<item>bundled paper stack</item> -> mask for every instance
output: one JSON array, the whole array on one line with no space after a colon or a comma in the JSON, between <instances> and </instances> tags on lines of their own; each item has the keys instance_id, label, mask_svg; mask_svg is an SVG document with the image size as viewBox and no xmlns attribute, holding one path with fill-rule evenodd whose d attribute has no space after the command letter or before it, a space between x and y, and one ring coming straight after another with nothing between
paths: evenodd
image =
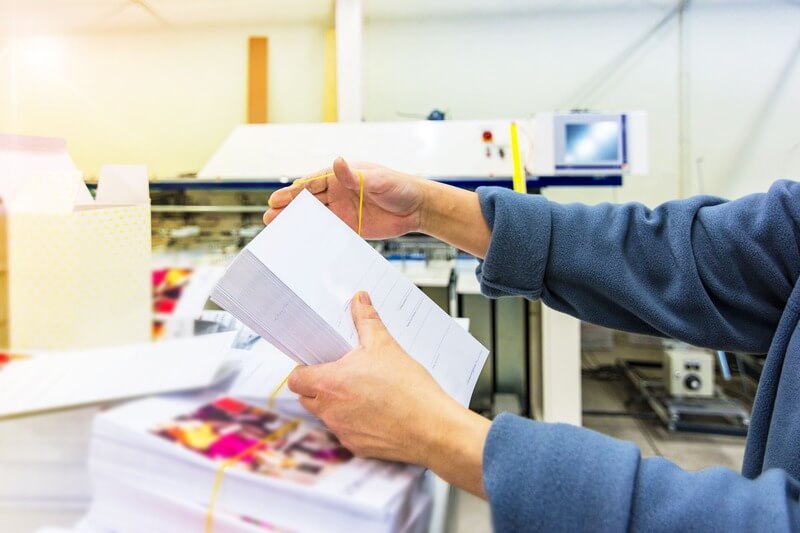
<instances>
[{"instance_id":1,"label":"bundled paper stack","mask_svg":"<svg viewBox=\"0 0 800 533\"><path fill-rule=\"evenodd\" d=\"M240 330L234 347L251 347L251 351L233 350L230 356L240 369L236 378L194 395L159 397L137 401L98 415L93 428L90 467L94 488L94 502L79 531L113 531L118 533L150 531L258 532L263 531L327 532L426 532L431 512L430 481L419 467L355 458L288 391L279 396L274 409L263 406L268 395L296 363L313 364L337 360L360 343L351 314L350 300L357 291L367 291L390 333L409 355L426 367L445 391L466 406L489 351L307 191L303 191L234 261L211 293L214 300L264 340L252 341L250 331ZM183 371L171 368L168 373L179 374Z\"/></svg>"},{"instance_id":2,"label":"bundled paper stack","mask_svg":"<svg viewBox=\"0 0 800 533\"><path fill-rule=\"evenodd\" d=\"M308 192L304 191L240 253L211 293L214 301L299 364L311 364L335 361L357 346L359 339L351 315L350 300L357 291L367 291L377 311L389 331L406 352L428 369L444 390L463 404L467 405L489 351L484 347L388 261Z\"/></svg>"},{"instance_id":3,"label":"bundled paper stack","mask_svg":"<svg viewBox=\"0 0 800 533\"><path fill-rule=\"evenodd\" d=\"M422 468L356 458L339 444L332 434L319 425L227 396L210 393L164 397L136 401L97 416L93 429L90 463L95 498L89 514L77 530L126 532L165 531L262 532L266 531L327 532L425 532L430 519L431 500Z\"/></svg>"}]
</instances>

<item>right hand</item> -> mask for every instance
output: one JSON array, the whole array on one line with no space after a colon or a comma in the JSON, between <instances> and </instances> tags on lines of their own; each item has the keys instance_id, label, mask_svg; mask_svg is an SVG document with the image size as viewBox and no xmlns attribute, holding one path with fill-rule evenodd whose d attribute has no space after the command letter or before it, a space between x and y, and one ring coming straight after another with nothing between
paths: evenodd
<instances>
[{"instance_id":1,"label":"right hand","mask_svg":"<svg viewBox=\"0 0 800 533\"><path fill-rule=\"evenodd\" d=\"M360 181L357 170L364 175L364 192L362 222L362 236L366 239L387 239L420 230L425 193L425 180L369 163L357 163L353 169L340 157L334 161L332 169L326 169L308 177L334 172L335 176L285 187L276 191L269 198L269 209L263 216L264 224L269 224L303 189L307 189L341 219L353 229L357 231Z\"/></svg>"}]
</instances>

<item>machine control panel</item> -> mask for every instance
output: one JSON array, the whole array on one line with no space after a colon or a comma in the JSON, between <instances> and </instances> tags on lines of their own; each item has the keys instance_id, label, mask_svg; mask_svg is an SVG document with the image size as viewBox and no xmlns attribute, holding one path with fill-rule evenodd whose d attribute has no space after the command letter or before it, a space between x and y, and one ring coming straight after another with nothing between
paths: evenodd
<instances>
[{"instance_id":1,"label":"machine control panel","mask_svg":"<svg viewBox=\"0 0 800 533\"><path fill-rule=\"evenodd\" d=\"M664 364L666 387L669 394L675 397L712 397L714 393L714 356L709 352L697 349L695 350L669 350L665 353Z\"/></svg>"}]
</instances>

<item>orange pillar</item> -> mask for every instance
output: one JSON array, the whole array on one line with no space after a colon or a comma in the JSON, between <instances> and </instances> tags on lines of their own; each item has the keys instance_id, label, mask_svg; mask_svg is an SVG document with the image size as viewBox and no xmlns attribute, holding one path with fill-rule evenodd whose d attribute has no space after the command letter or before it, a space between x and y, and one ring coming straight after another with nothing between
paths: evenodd
<instances>
[{"instance_id":1,"label":"orange pillar","mask_svg":"<svg viewBox=\"0 0 800 533\"><path fill-rule=\"evenodd\" d=\"M267 85L268 63L268 37L254 36L249 38L248 55L248 84L247 107L247 123L266 123L268 119L268 89Z\"/></svg>"}]
</instances>

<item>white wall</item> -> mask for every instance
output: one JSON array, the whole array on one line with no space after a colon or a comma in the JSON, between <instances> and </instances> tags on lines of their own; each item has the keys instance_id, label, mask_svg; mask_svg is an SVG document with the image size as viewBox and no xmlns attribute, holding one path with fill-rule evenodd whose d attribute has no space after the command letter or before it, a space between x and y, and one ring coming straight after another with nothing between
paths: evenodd
<instances>
[{"instance_id":1,"label":"white wall","mask_svg":"<svg viewBox=\"0 0 800 533\"><path fill-rule=\"evenodd\" d=\"M269 79L269 119L276 122L318 121L322 111L323 23L287 23L268 25L57 35L44 44L58 49L59 62L38 67L36 57L31 58L0 36L0 132L66 137L76 163L89 175L95 175L102 163L147 163L154 175L169 177L198 170L235 126L246 119L247 36L268 34L270 50Z\"/></svg>"},{"instance_id":2,"label":"white wall","mask_svg":"<svg viewBox=\"0 0 800 533\"><path fill-rule=\"evenodd\" d=\"M651 174L643 178L628 178L621 189L552 189L548 194L556 199L643 201L651 205L682 195L704 192L733 196L766 188L774 178L800 176L800 59L784 68L800 42L800 7L778 0L739 2L695 0L686 15L688 89L685 102L690 113L686 130L691 145L684 155L688 174L681 180L678 30L674 20L653 35L633 56L625 57L595 91L584 91L598 72L604 72L625 49L648 33L670 8L662 2L593 3L526 13L475 15L380 16L371 18L366 0L364 113L366 120L396 120L401 112L424 115L435 107L446 109L457 119L523 117L539 111L581 106L602 109L645 109L651 114ZM245 113L246 36L261 33L270 36L270 120L277 122L320 121L325 21L313 19L293 22L63 35L63 62L51 72L40 72L19 65L14 76L7 36L0 35L0 131L65 136L79 165L93 175L103 162L146 162L157 176L196 171Z\"/></svg>"},{"instance_id":3,"label":"white wall","mask_svg":"<svg viewBox=\"0 0 800 533\"><path fill-rule=\"evenodd\" d=\"M767 2L771 6L762 8L694 9L689 17L691 58L690 83L691 149L690 160L692 172L687 188L690 193L706 192L735 197L754 191L766 190L772 181L779 178L800 179L800 5Z\"/></svg>"},{"instance_id":4,"label":"white wall","mask_svg":"<svg viewBox=\"0 0 800 533\"><path fill-rule=\"evenodd\" d=\"M628 178L621 189L550 189L547 195L557 199L643 201L652 205L678 196L703 192L734 196L766 188L775 177L800 177L800 97L800 65L795 65L752 148L753 114L768 97L781 68L800 38L800 9L782 2L724 5L697 2L685 15L689 81L686 103L691 114L687 129L691 144L686 156L689 173L681 184L679 140L679 36L676 18L658 31L593 92L582 91L592 79L628 47L650 31L670 8L650 7L574 11L560 10L536 14L517 14L512 17L496 16L368 21L366 40L366 119L393 120L403 111L424 114L435 107L449 110L454 118L515 117L546 110L588 107L599 109L646 109L651 117L651 174L646 178ZM696 159L700 158L704 187L699 187Z\"/></svg>"}]
</instances>

